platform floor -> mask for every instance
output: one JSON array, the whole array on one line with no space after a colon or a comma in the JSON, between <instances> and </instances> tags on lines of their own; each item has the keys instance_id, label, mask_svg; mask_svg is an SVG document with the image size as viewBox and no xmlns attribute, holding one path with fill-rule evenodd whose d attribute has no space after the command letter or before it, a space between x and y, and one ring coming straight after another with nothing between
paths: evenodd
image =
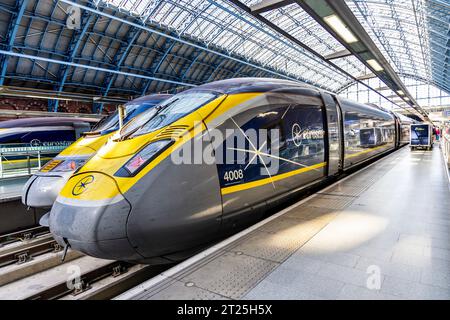
<instances>
[{"instance_id":1,"label":"platform floor","mask_svg":"<svg viewBox=\"0 0 450 320\"><path fill-rule=\"evenodd\" d=\"M407 147L390 155L361 171L294 206L255 226L251 232L227 241L204 253L192 258L133 289L118 298L123 299L450 299L450 189L439 147L431 151L410 151Z\"/></svg>"}]
</instances>

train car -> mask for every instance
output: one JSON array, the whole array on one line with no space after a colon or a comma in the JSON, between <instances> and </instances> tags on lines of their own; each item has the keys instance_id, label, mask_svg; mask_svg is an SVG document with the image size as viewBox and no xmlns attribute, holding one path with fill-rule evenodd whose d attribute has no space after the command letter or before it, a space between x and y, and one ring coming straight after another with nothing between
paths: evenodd
<instances>
[{"instance_id":1,"label":"train car","mask_svg":"<svg viewBox=\"0 0 450 320\"><path fill-rule=\"evenodd\" d=\"M91 119L82 119L63 117L42 117L40 118L28 118L9 120L0 122L0 145L2 146L12 144L33 144L48 143L64 141L73 141L74 138L89 130L96 121Z\"/></svg>"},{"instance_id":2,"label":"train car","mask_svg":"<svg viewBox=\"0 0 450 320\"><path fill-rule=\"evenodd\" d=\"M8 120L0 122L0 147L1 169L5 171L7 170L20 169L29 166L37 166L38 162L44 163L54 157L58 152L78 139L84 132L88 131L98 120L90 118L46 117L30 118Z\"/></svg>"},{"instance_id":3,"label":"train car","mask_svg":"<svg viewBox=\"0 0 450 320\"><path fill-rule=\"evenodd\" d=\"M268 209L307 188L332 176L338 176L347 170L399 147L399 120L394 114L375 107L349 101L313 87L286 80L253 78L241 78L220 81L199 86L176 95L163 103L152 117L142 115L121 130L119 135L112 139L76 173L68 181L61 191L49 215L50 230L58 243L96 257L154 264L178 261L187 257L200 248L237 231L262 218ZM370 128L383 129L383 144L369 147L361 141L360 130Z\"/></svg>"},{"instance_id":4,"label":"train car","mask_svg":"<svg viewBox=\"0 0 450 320\"><path fill-rule=\"evenodd\" d=\"M90 131L85 133L75 142L42 167L40 171L30 177L23 190L22 197L22 203L30 207L50 208L53 204L59 192L70 176L88 160L119 128L119 117L118 110L108 117L106 117L101 121ZM143 112L151 109L158 104L172 96L167 94L157 94L142 97L128 102L125 106L125 116L122 123L127 123Z\"/></svg>"},{"instance_id":5,"label":"train car","mask_svg":"<svg viewBox=\"0 0 450 320\"><path fill-rule=\"evenodd\" d=\"M397 140L397 144L398 146L402 146L410 143L410 125L416 123L417 123L417 121L398 113L393 112L396 118L396 129L398 133L397 135L396 133Z\"/></svg>"}]
</instances>

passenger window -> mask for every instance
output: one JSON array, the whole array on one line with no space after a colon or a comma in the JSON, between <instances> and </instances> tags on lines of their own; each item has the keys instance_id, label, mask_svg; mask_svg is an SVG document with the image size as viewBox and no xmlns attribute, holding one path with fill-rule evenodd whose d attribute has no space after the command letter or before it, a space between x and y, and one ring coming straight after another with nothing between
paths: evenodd
<instances>
[{"instance_id":1,"label":"passenger window","mask_svg":"<svg viewBox=\"0 0 450 320\"><path fill-rule=\"evenodd\" d=\"M280 151L286 148L286 141L285 130L283 130L281 119L276 122L272 124L271 124L264 128L265 129L267 130L267 143L268 149L271 153L272 149L271 151L272 146L278 146L278 151ZM276 134L272 134L272 131L277 131L278 133L278 140L276 141L272 141L272 136L277 136Z\"/></svg>"},{"instance_id":2,"label":"passenger window","mask_svg":"<svg viewBox=\"0 0 450 320\"><path fill-rule=\"evenodd\" d=\"M382 119L367 118L365 115L354 112L345 112L345 121L344 126L346 147L350 148L364 148L380 146L394 141L395 133L395 129L391 123Z\"/></svg>"},{"instance_id":3,"label":"passenger window","mask_svg":"<svg viewBox=\"0 0 450 320\"><path fill-rule=\"evenodd\" d=\"M300 161L301 164L307 166L324 161L324 138L323 117L323 113L320 106L311 106L299 105L291 108L286 114L283 123L287 130L286 134L288 137L288 145L285 156L286 157L294 161Z\"/></svg>"},{"instance_id":4,"label":"passenger window","mask_svg":"<svg viewBox=\"0 0 450 320\"><path fill-rule=\"evenodd\" d=\"M235 146L237 140L235 136L229 136L221 148L224 155L231 149L236 151L234 156L235 162L218 163L218 170L220 178L221 188L237 184L251 182L269 177L267 170L273 176L315 165L324 161L324 139L323 114L321 106L315 105L274 104L263 106L246 111L234 116L224 129L229 129L237 124L244 133L254 130L265 129L268 133L263 137L258 137L257 142L253 139L253 146L246 140L245 145ZM255 155L254 149L260 149L265 165L261 162L259 157ZM270 132L277 132L273 137ZM272 140L275 136L278 141Z\"/></svg>"}]
</instances>

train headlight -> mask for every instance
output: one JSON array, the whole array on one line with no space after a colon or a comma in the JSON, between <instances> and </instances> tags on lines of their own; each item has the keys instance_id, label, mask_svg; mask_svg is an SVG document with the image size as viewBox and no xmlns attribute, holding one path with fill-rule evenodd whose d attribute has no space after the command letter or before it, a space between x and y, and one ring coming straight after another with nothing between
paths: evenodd
<instances>
[{"instance_id":1,"label":"train headlight","mask_svg":"<svg viewBox=\"0 0 450 320\"><path fill-rule=\"evenodd\" d=\"M171 140L158 140L160 141L153 142L149 144L140 151L134 156L122 167L116 172L115 176L122 177L129 177L134 176L158 155L170 146L174 142Z\"/></svg>"},{"instance_id":2,"label":"train headlight","mask_svg":"<svg viewBox=\"0 0 450 320\"><path fill-rule=\"evenodd\" d=\"M69 172L74 171L78 169L82 166L83 166L87 159L68 159L63 161L51 170L49 171L54 172Z\"/></svg>"}]
</instances>

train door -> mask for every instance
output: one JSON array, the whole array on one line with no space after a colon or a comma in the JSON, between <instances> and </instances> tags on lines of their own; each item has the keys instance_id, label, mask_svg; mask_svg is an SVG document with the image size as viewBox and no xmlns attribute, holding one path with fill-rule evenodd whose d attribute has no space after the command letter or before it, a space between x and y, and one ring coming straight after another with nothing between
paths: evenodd
<instances>
[{"instance_id":1,"label":"train door","mask_svg":"<svg viewBox=\"0 0 450 320\"><path fill-rule=\"evenodd\" d=\"M396 148L399 148L401 144L401 138L402 132L401 127L400 120L394 113L395 123L395 130L396 144Z\"/></svg>"},{"instance_id":2,"label":"train door","mask_svg":"<svg viewBox=\"0 0 450 320\"><path fill-rule=\"evenodd\" d=\"M341 116L339 107L337 102L329 93L322 93L322 98L324 102L326 117L325 125L327 126L327 140L328 149L327 147L328 155L327 153L328 170L327 175L333 175L338 174L343 167L342 162L343 146L341 142L342 133L340 124L340 120Z\"/></svg>"}]
</instances>

